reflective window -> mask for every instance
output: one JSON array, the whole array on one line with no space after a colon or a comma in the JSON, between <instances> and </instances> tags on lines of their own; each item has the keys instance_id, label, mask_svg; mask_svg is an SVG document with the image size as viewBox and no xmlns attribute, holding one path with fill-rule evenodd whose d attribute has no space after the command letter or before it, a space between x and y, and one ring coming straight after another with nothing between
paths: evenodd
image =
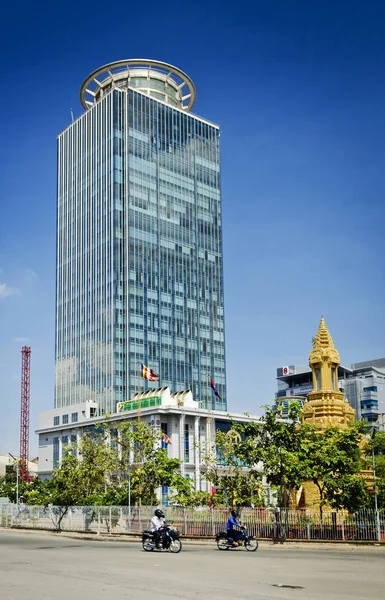
<instances>
[{"instance_id":1,"label":"reflective window","mask_svg":"<svg viewBox=\"0 0 385 600\"><path fill-rule=\"evenodd\" d=\"M71 435L71 453L75 456L77 456L77 436L75 435Z\"/></svg>"},{"instance_id":2,"label":"reflective window","mask_svg":"<svg viewBox=\"0 0 385 600\"><path fill-rule=\"evenodd\" d=\"M185 428L184 435L184 461L186 462L190 462L190 452L189 433L189 425L185 423L184 428Z\"/></svg>"},{"instance_id":3,"label":"reflective window","mask_svg":"<svg viewBox=\"0 0 385 600\"><path fill-rule=\"evenodd\" d=\"M59 437L54 437L53 440L53 468L57 468L59 465Z\"/></svg>"}]
</instances>

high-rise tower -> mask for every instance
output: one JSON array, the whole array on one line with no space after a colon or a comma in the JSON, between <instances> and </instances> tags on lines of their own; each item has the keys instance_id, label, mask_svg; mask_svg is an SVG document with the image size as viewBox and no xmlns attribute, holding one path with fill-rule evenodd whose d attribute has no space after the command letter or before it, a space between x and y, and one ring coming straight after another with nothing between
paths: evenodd
<instances>
[{"instance_id":1,"label":"high-rise tower","mask_svg":"<svg viewBox=\"0 0 385 600\"><path fill-rule=\"evenodd\" d=\"M169 385L172 390L191 389L196 399L206 405L206 372L212 373L222 400L216 399L215 409L227 410L226 394L219 130L216 125L189 113L195 99L195 87L189 77L172 65L148 60L127 60L109 64L92 73L81 87L81 102L86 111L58 137L58 173L55 408L90 400L98 401L101 412L114 412L117 402L128 399L139 389L146 389L149 382L138 378L139 363L145 363L160 375L159 387Z\"/></svg>"}]
</instances>

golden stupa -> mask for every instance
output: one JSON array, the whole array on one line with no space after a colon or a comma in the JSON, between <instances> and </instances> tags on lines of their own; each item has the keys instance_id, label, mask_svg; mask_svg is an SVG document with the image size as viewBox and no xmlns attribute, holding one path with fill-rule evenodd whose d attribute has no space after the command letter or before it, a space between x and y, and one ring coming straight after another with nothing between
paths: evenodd
<instances>
[{"instance_id":1,"label":"golden stupa","mask_svg":"<svg viewBox=\"0 0 385 600\"><path fill-rule=\"evenodd\" d=\"M355 411L349 404L343 393L338 390L338 368L340 364L340 357L325 322L324 317L322 317L317 333L313 341L313 347L309 356L309 365L312 369L313 389L308 395L302 413L302 421L311 424L320 429L330 427L347 428L354 420Z\"/></svg>"},{"instance_id":2,"label":"golden stupa","mask_svg":"<svg viewBox=\"0 0 385 600\"><path fill-rule=\"evenodd\" d=\"M313 347L309 356L309 365L312 370L313 389L308 395L303 409L301 418L303 423L309 423L321 430L331 427L346 428L354 421L355 411L349 404L343 393L338 390L338 368L340 364L340 357L325 322L322 316L317 333L313 341ZM294 499L293 506L310 507L314 508L319 506L320 500L319 490L313 482L304 482Z\"/></svg>"}]
</instances>

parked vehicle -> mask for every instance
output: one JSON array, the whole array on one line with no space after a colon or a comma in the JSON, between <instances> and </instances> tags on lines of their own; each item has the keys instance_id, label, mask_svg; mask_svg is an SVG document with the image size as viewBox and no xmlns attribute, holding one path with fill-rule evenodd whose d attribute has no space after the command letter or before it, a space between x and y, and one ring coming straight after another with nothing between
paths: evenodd
<instances>
[{"instance_id":1,"label":"parked vehicle","mask_svg":"<svg viewBox=\"0 0 385 600\"><path fill-rule=\"evenodd\" d=\"M176 528L172 528L168 525L165 525L162 529L162 534L160 540L160 547L157 546L154 540L153 533L152 531L145 530L142 534L142 545L144 550L148 552L155 550L167 550L173 553L179 553L182 548L182 544L179 538L180 536L179 532Z\"/></svg>"},{"instance_id":2,"label":"parked vehicle","mask_svg":"<svg viewBox=\"0 0 385 600\"><path fill-rule=\"evenodd\" d=\"M243 525L242 529L241 534L237 539L238 547L244 546L248 552L255 552L258 548L258 542L254 536L249 536L245 527ZM219 550L223 550L236 549L236 546L233 545L234 539L226 532L219 532L216 537L217 546Z\"/></svg>"}]
</instances>

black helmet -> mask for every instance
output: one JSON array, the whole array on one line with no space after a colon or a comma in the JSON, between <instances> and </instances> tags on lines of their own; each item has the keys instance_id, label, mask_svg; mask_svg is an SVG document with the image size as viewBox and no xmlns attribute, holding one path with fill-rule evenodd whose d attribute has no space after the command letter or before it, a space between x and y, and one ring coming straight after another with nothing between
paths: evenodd
<instances>
[{"instance_id":1,"label":"black helmet","mask_svg":"<svg viewBox=\"0 0 385 600\"><path fill-rule=\"evenodd\" d=\"M238 517L238 512L236 510L232 510L231 513L231 514L234 518Z\"/></svg>"},{"instance_id":2,"label":"black helmet","mask_svg":"<svg viewBox=\"0 0 385 600\"><path fill-rule=\"evenodd\" d=\"M164 518L165 515L164 514L162 510L158 509L156 509L154 514L155 514L156 517L160 518Z\"/></svg>"}]
</instances>

